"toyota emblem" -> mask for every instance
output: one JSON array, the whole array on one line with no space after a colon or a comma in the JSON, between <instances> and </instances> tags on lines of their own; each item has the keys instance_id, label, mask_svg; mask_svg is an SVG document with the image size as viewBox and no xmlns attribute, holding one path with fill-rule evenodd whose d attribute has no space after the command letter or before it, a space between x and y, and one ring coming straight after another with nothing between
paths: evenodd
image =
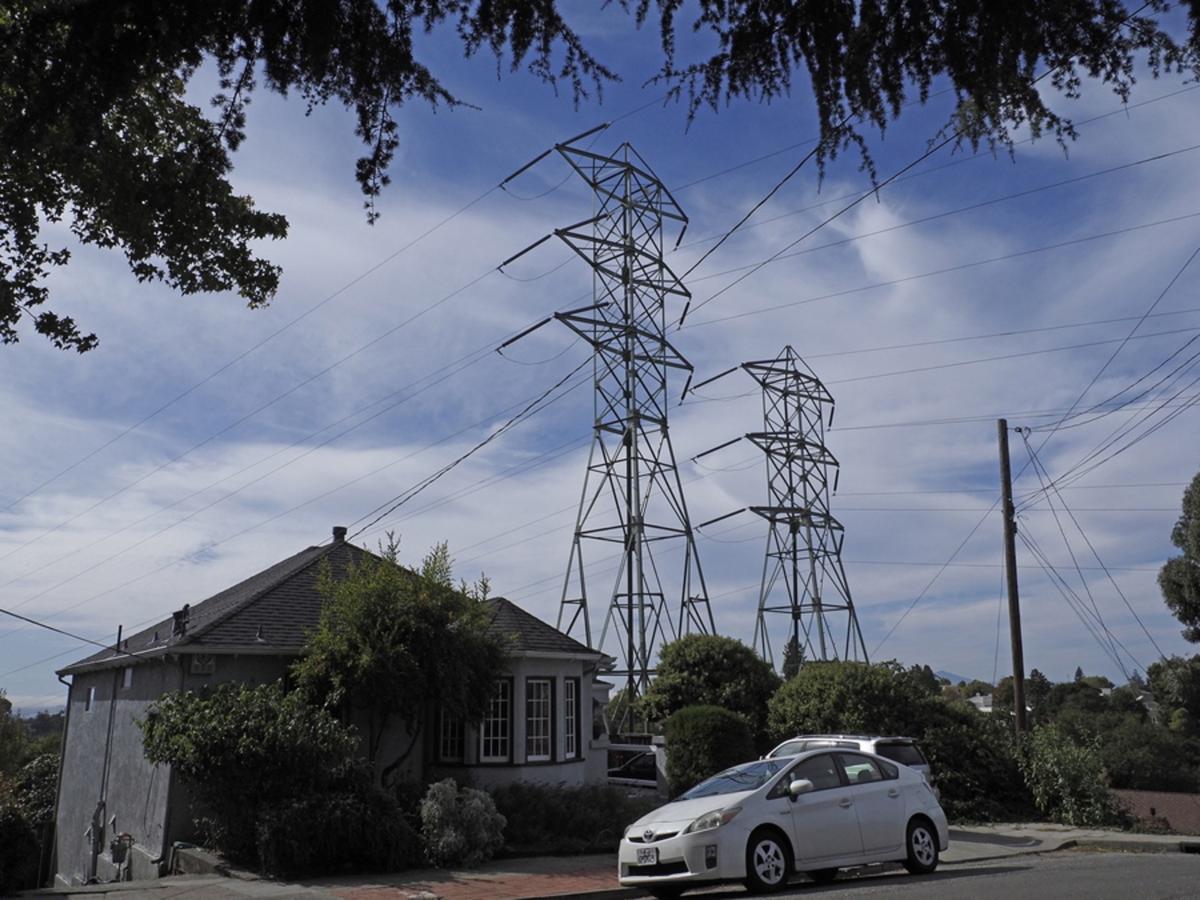
<instances>
[{"instance_id":1,"label":"toyota emblem","mask_svg":"<svg viewBox=\"0 0 1200 900\"><path fill-rule=\"evenodd\" d=\"M646 829L643 833L643 838L645 842L652 842L654 838L655 834L654 829Z\"/></svg>"}]
</instances>

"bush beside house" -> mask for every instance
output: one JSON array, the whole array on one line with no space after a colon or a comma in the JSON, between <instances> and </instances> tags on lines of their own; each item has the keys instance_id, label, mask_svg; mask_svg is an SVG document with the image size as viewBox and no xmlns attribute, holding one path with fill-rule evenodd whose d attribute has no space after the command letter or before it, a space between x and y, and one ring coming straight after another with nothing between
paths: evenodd
<instances>
[{"instance_id":1,"label":"bush beside house","mask_svg":"<svg viewBox=\"0 0 1200 900\"><path fill-rule=\"evenodd\" d=\"M675 796L714 774L755 757L755 744L751 727L743 716L722 707L710 705L687 706L674 713L666 722L665 735L668 748L667 761L667 778L671 795Z\"/></svg>"},{"instance_id":2,"label":"bush beside house","mask_svg":"<svg viewBox=\"0 0 1200 900\"><path fill-rule=\"evenodd\" d=\"M493 799L485 792L467 787L460 787L454 779L445 779L430 786L421 804L420 809L425 855L430 862L439 867L454 865L472 868L491 858L504 844L503 834L506 820L497 810Z\"/></svg>"},{"instance_id":3,"label":"bush beside house","mask_svg":"<svg viewBox=\"0 0 1200 900\"><path fill-rule=\"evenodd\" d=\"M605 785L590 785L579 787L558 787L519 782L492 790L492 796L498 810L506 819L504 853L511 855L566 855L595 852L610 852L617 846L626 826L662 803L655 796L632 796L629 792Z\"/></svg>"}]
</instances>

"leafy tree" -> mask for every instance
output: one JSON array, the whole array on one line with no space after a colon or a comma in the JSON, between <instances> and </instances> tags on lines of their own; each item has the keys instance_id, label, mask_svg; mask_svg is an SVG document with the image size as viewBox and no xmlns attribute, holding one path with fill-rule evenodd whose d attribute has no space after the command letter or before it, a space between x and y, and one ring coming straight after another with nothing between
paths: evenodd
<instances>
[{"instance_id":1,"label":"leafy tree","mask_svg":"<svg viewBox=\"0 0 1200 900\"><path fill-rule=\"evenodd\" d=\"M780 687L768 704L768 728L772 738L781 739L803 733L865 732L882 734L911 735L920 730L924 713L932 699L904 668L893 662L872 665L850 662L809 662L797 676Z\"/></svg>"},{"instance_id":2,"label":"leafy tree","mask_svg":"<svg viewBox=\"0 0 1200 900\"><path fill-rule=\"evenodd\" d=\"M1174 656L1162 659L1148 667L1147 675L1150 691L1163 713L1162 719L1174 728L1176 723L1173 718L1178 711L1184 713L1179 718L1179 725L1185 727L1188 722L1200 721L1200 653L1189 658Z\"/></svg>"},{"instance_id":3,"label":"leafy tree","mask_svg":"<svg viewBox=\"0 0 1200 900\"><path fill-rule=\"evenodd\" d=\"M656 677L642 699L643 708L653 719L663 720L684 707L702 705L720 706L744 715L758 736L765 733L767 704L781 682L769 664L738 640L716 635L691 634L662 646Z\"/></svg>"},{"instance_id":4,"label":"leafy tree","mask_svg":"<svg viewBox=\"0 0 1200 900\"><path fill-rule=\"evenodd\" d=\"M996 685L992 693L993 701L993 710L1008 715L1014 710L1014 680L1012 676L1005 676Z\"/></svg>"},{"instance_id":5,"label":"leafy tree","mask_svg":"<svg viewBox=\"0 0 1200 900\"><path fill-rule=\"evenodd\" d=\"M745 717L724 707L711 705L698 705L685 707L673 713L667 721L664 730L667 746L667 777L670 793L674 796L716 773L754 758L754 737Z\"/></svg>"},{"instance_id":6,"label":"leafy tree","mask_svg":"<svg viewBox=\"0 0 1200 900\"><path fill-rule=\"evenodd\" d=\"M1030 673L1025 685L1026 701L1032 709L1035 720L1040 720L1046 711L1045 706L1048 700L1052 687L1052 683L1045 675L1035 668Z\"/></svg>"},{"instance_id":7,"label":"leafy tree","mask_svg":"<svg viewBox=\"0 0 1200 900\"><path fill-rule=\"evenodd\" d=\"M26 758L28 740L19 718L12 714L12 704L0 688L0 778L6 774L13 777Z\"/></svg>"},{"instance_id":8,"label":"leafy tree","mask_svg":"<svg viewBox=\"0 0 1200 900\"><path fill-rule=\"evenodd\" d=\"M161 280L184 293L234 290L255 307L268 301L278 288L279 268L258 257L255 242L287 234L284 217L259 210L230 185L231 156L245 136L248 103L260 84L279 94L300 94L309 109L332 100L355 111L355 132L366 148L355 169L370 223L399 140L396 110L411 99L450 107L463 103L420 58L425 35L452 27L468 57L485 50L544 81L569 83L575 103L619 76L594 56L552 0L306 0L296 3L243 0L171 3L74 3L16 0L0 11L0 237L0 341L15 341L23 314L58 346L85 351L98 342L71 318L46 309L48 274L69 261L69 253L42 242L42 224L66 219L81 242L120 249L139 280ZM771 100L789 92L797 75L811 86L821 133L818 165L854 144L872 169L861 128L884 129L913 93L924 102L936 80L953 88L959 103L945 129L960 141L1009 143L1014 128L1072 138L1072 124L1049 108L1054 91L1075 97L1085 76L1107 83L1123 98L1131 91L1135 62L1144 56L1153 73L1196 67L1200 15L1192 9L1186 42L1176 41L1157 20L1168 3L1152 0L1131 14L1120 0L1063 0L1030 10L1022 4L945 0L903 5L870 3L798 4L788 0L741 3L712 0L641 0L608 5L613 17L629 11L637 28L655 18L665 54L659 77L678 99L686 92L691 113L735 99ZM221 80L210 114L187 100L193 77L211 61ZM675 36L680 28L707 34L712 55L685 59ZM1049 91L1032 87L1037 72L1048 72Z\"/></svg>"},{"instance_id":9,"label":"leafy tree","mask_svg":"<svg viewBox=\"0 0 1200 900\"><path fill-rule=\"evenodd\" d=\"M1102 778L1102 765L1097 745L1092 742L1077 742L1058 726L1052 724L1035 729L1030 738L1028 753L1022 757L1022 767L1038 808L1049 817L1064 824L1084 827L1113 824L1117 817L1116 801Z\"/></svg>"},{"instance_id":10,"label":"leafy tree","mask_svg":"<svg viewBox=\"0 0 1200 900\"><path fill-rule=\"evenodd\" d=\"M1169 559L1160 571L1158 581L1166 603L1174 616L1184 625L1183 636L1191 642L1200 642L1200 473L1198 473L1185 490L1182 501L1182 512L1171 533L1171 543L1181 551L1181 555Z\"/></svg>"},{"instance_id":11,"label":"leafy tree","mask_svg":"<svg viewBox=\"0 0 1200 900\"><path fill-rule=\"evenodd\" d=\"M804 652L794 634L786 643L781 672L784 681L789 680L797 675L804 662Z\"/></svg>"},{"instance_id":12,"label":"leafy tree","mask_svg":"<svg viewBox=\"0 0 1200 900\"><path fill-rule=\"evenodd\" d=\"M326 711L307 704L297 692L286 693L280 683L255 687L231 683L218 685L206 699L191 692L166 694L156 702L141 725L146 756L153 763L166 763L192 787L210 841L236 859L256 860L257 824L276 805L299 797L326 793L355 781L355 740L351 731Z\"/></svg>"},{"instance_id":13,"label":"leafy tree","mask_svg":"<svg viewBox=\"0 0 1200 900\"><path fill-rule=\"evenodd\" d=\"M503 664L503 647L486 633L491 620L487 608L452 588L446 545L435 547L425 559L422 575L406 570L397 564L398 544L390 536L379 557L371 556L352 565L341 580L327 568L319 575L318 588L326 597L319 624L292 670L299 690L310 700L331 709L350 708L366 718L366 752L386 784L416 747L430 706L467 721L480 721L487 708L495 678ZM385 762L377 759L383 734L394 724L404 724L410 743L398 758Z\"/></svg>"}]
</instances>

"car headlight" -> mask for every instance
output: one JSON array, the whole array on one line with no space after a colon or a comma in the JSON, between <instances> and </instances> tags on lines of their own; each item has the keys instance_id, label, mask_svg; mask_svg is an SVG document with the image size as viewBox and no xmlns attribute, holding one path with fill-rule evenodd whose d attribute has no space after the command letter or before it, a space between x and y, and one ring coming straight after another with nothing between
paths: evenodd
<instances>
[{"instance_id":1,"label":"car headlight","mask_svg":"<svg viewBox=\"0 0 1200 900\"><path fill-rule=\"evenodd\" d=\"M731 807L711 811L699 817L684 829L684 834L708 831L721 827L734 819L741 811L741 807Z\"/></svg>"}]
</instances>

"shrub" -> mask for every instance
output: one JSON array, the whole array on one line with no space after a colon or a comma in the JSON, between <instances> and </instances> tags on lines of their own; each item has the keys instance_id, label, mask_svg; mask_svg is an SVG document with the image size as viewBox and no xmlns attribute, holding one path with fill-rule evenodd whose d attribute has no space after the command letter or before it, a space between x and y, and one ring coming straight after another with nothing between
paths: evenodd
<instances>
[{"instance_id":1,"label":"shrub","mask_svg":"<svg viewBox=\"0 0 1200 900\"><path fill-rule=\"evenodd\" d=\"M780 679L768 663L756 655L752 649L736 639L716 635L690 634L662 646L656 677L641 701L642 710L661 722L684 707L700 705L720 706L744 715L754 730L756 738L765 738L768 701L780 685Z\"/></svg>"},{"instance_id":2,"label":"shrub","mask_svg":"<svg viewBox=\"0 0 1200 900\"><path fill-rule=\"evenodd\" d=\"M406 822L394 797L368 786L365 790L328 792L279 802L267 808L257 821L258 856L263 870L276 875L289 876L316 871L332 861L357 868L390 871L406 868L420 861L420 839L414 829Z\"/></svg>"},{"instance_id":3,"label":"shrub","mask_svg":"<svg viewBox=\"0 0 1200 900\"><path fill-rule=\"evenodd\" d=\"M441 867L450 865L474 867L491 858L503 845L503 831L506 823L490 796L484 792L470 788L460 788L454 779L448 778L430 786L421 805L422 834L427 858L435 865Z\"/></svg>"},{"instance_id":4,"label":"shrub","mask_svg":"<svg viewBox=\"0 0 1200 900\"><path fill-rule=\"evenodd\" d=\"M1117 807L1114 797L1103 782L1100 756L1094 744L1073 742L1065 732L1055 725L1046 725L1035 730L1030 738L1027 751L1023 756L1023 770L1038 809L1055 821L1074 826L1092 826L1114 824L1117 820Z\"/></svg>"},{"instance_id":5,"label":"shrub","mask_svg":"<svg viewBox=\"0 0 1200 900\"><path fill-rule=\"evenodd\" d=\"M188 693L167 694L159 700L142 726L146 755L153 763L167 762L192 788L206 842L236 861L258 864L259 820L281 805L301 798L350 789L364 778L354 759L354 734L325 711L307 705L296 693L286 693L280 683L255 687L231 683L218 686L207 699ZM329 863L342 861L326 853Z\"/></svg>"},{"instance_id":6,"label":"shrub","mask_svg":"<svg viewBox=\"0 0 1200 900\"><path fill-rule=\"evenodd\" d=\"M918 679L895 663L869 664L850 662L810 662L803 667L797 676L786 683L777 691L768 704L768 728L773 737L780 740L801 733L866 733L917 736L932 698Z\"/></svg>"},{"instance_id":7,"label":"shrub","mask_svg":"<svg viewBox=\"0 0 1200 900\"><path fill-rule=\"evenodd\" d=\"M750 726L741 715L719 706L690 706L677 711L666 721L665 732L667 747L667 774L671 795L676 795L714 774L732 766L755 758L755 745Z\"/></svg>"},{"instance_id":8,"label":"shrub","mask_svg":"<svg viewBox=\"0 0 1200 900\"><path fill-rule=\"evenodd\" d=\"M930 762L941 796L941 805L952 822L974 821L1021 820L1034 812L1033 798L1025 782L1020 769L1015 738L1009 725L996 717L982 714L967 703L935 700L926 707L928 718L922 729L914 734Z\"/></svg>"},{"instance_id":9,"label":"shrub","mask_svg":"<svg viewBox=\"0 0 1200 900\"><path fill-rule=\"evenodd\" d=\"M25 818L4 782L0 777L0 895L5 896L18 890L35 886L38 851L38 840L32 824Z\"/></svg>"},{"instance_id":10,"label":"shrub","mask_svg":"<svg viewBox=\"0 0 1200 900\"><path fill-rule=\"evenodd\" d=\"M614 851L627 825L660 804L657 798L635 797L617 788L604 785L591 785L579 787L549 786L525 783L516 783L493 790L492 796L498 810L508 822L504 829L505 851L512 854L569 854Z\"/></svg>"}]
</instances>

